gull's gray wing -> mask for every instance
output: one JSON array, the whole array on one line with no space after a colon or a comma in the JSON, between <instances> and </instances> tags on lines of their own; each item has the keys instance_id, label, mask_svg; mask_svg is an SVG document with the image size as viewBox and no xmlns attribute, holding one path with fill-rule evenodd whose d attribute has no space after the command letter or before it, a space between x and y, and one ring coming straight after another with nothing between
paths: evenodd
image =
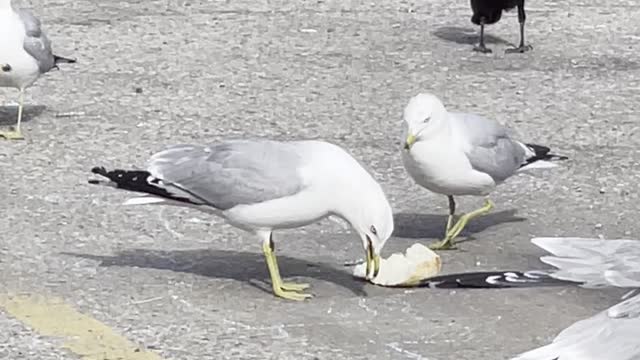
<instances>
[{"instance_id":1,"label":"gull's gray wing","mask_svg":"<svg viewBox=\"0 0 640 360\"><path fill-rule=\"evenodd\" d=\"M298 168L303 165L303 161L294 144L290 143L262 140L235 140L216 143L208 146L186 145L176 145L153 155L149 161L148 170L152 176L161 179L165 186L172 187L218 209L225 210L241 204L252 204L296 194L305 186L298 173Z\"/></svg>"},{"instance_id":2,"label":"gull's gray wing","mask_svg":"<svg viewBox=\"0 0 640 360\"><path fill-rule=\"evenodd\" d=\"M35 59L38 65L40 73L45 73L52 69L55 65L55 59L52 50L50 41L42 31L40 21L32 13L27 10L21 9L16 9L16 11L20 17L26 29L26 36L23 45L24 50Z\"/></svg>"},{"instance_id":3,"label":"gull's gray wing","mask_svg":"<svg viewBox=\"0 0 640 360\"><path fill-rule=\"evenodd\" d=\"M473 114L457 113L449 113L451 122L453 126L453 130L466 146L465 152L472 166L476 170L487 174L492 177L494 181L498 183L503 181L515 173L526 159L526 152L521 145L510 137L506 128L494 121Z\"/></svg>"},{"instance_id":4,"label":"gull's gray wing","mask_svg":"<svg viewBox=\"0 0 640 360\"><path fill-rule=\"evenodd\" d=\"M532 242L553 255L541 257L542 261L559 268L549 273L555 278L583 283L582 287L607 287L640 288L640 240L615 240L576 238L533 238ZM640 294L627 299L592 317L577 322L564 330L554 339L552 343L517 356L514 360L585 359L640 360L640 342L637 337L640 330Z\"/></svg>"},{"instance_id":5,"label":"gull's gray wing","mask_svg":"<svg viewBox=\"0 0 640 360\"><path fill-rule=\"evenodd\" d=\"M548 256L541 257L541 261L557 268L552 276L560 279L582 283L584 287L590 288L609 287L613 286L617 287L640 288L640 240L629 240L619 239L615 240L580 238L534 238L531 242L552 254Z\"/></svg>"},{"instance_id":6,"label":"gull's gray wing","mask_svg":"<svg viewBox=\"0 0 640 360\"><path fill-rule=\"evenodd\" d=\"M637 337L640 330L640 295L636 295L592 317L577 322L565 329L554 339L552 343L529 351L518 356L511 360L548 360L552 359L587 360L609 359L614 360L640 360L640 342Z\"/></svg>"}]
</instances>

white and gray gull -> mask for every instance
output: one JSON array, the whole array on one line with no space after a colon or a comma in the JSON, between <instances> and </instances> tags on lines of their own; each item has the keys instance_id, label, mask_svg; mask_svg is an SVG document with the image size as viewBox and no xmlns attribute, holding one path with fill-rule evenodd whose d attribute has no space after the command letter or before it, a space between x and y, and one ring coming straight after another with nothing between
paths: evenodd
<instances>
[{"instance_id":1,"label":"white and gray gull","mask_svg":"<svg viewBox=\"0 0 640 360\"><path fill-rule=\"evenodd\" d=\"M124 204L163 204L189 207L222 217L234 226L254 234L261 240L275 295L292 300L303 300L311 295L302 292L308 285L282 282L277 264L272 232L281 229L302 227L333 214L347 221L359 235L366 253L368 278L374 278L379 271L381 250L394 229L392 209L381 186L353 157L340 147L330 143L317 141L226 140L206 146L194 145L175 145L151 156L146 170L107 170L102 167L93 168L91 172L106 177L108 181L89 180L90 183L107 185L126 190L142 193L146 196L130 199Z\"/></svg>"},{"instance_id":2,"label":"white and gray gull","mask_svg":"<svg viewBox=\"0 0 640 360\"><path fill-rule=\"evenodd\" d=\"M640 240L617 239L613 240L582 238L560 237L558 238L533 238L531 242L551 254L540 257L541 261L556 268L548 270L508 271L489 271L442 275L425 280L420 286L435 288L517 288L559 286L570 284L578 284L582 287L592 289L617 287L632 290L623 297L622 301L590 317L576 322L562 331L548 344L515 356L513 360L640 360L640 342L637 337L640 331Z\"/></svg>"},{"instance_id":3,"label":"white and gray gull","mask_svg":"<svg viewBox=\"0 0 640 360\"><path fill-rule=\"evenodd\" d=\"M549 168L558 166L551 160L563 160L567 157L551 154L548 147L520 142L511 138L506 128L494 121L472 114L448 112L441 101L434 95L427 93L421 93L412 98L404 110L404 131L403 138L405 142L402 158L406 170L417 184L433 192L447 196L449 203L449 215L446 227L446 234L443 240L433 245L431 249L449 249L453 247L453 241L463 229L469 220L487 213L493 208L493 203L487 198L484 207L461 216L454 225L455 205L454 196L468 195L487 196L499 184L518 172L539 168Z\"/></svg>"},{"instance_id":4,"label":"white and gray gull","mask_svg":"<svg viewBox=\"0 0 640 360\"><path fill-rule=\"evenodd\" d=\"M619 287L632 290L624 296L622 301L589 318L578 321L560 332L551 343L519 355L511 360L636 360L640 359L640 258L640 240L617 239L613 240L581 238L536 238L531 241L553 255L541 257L542 261L557 268L551 274L554 278L581 283L581 287L590 288Z\"/></svg>"},{"instance_id":5,"label":"white and gray gull","mask_svg":"<svg viewBox=\"0 0 640 360\"><path fill-rule=\"evenodd\" d=\"M42 30L40 21L27 10L14 7L10 0L0 0L0 87L10 87L19 89L19 102L17 123L13 130L5 131L0 131L0 136L9 139L22 139L23 135L20 128L23 115L24 93L26 88L30 87L41 75L57 67L58 63L73 63L77 60L62 57L53 54L50 41Z\"/></svg>"}]
</instances>

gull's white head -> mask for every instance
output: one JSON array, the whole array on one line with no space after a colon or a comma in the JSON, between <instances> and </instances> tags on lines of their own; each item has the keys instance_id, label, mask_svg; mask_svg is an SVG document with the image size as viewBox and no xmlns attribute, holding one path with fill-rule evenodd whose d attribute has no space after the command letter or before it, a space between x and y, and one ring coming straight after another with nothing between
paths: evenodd
<instances>
[{"instance_id":1,"label":"gull's white head","mask_svg":"<svg viewBox=\"0 0 640 360\"><path fill-rule=\"evenodd\" d=\"M372 183L363 182L359 184L360 196L352 205L358 207L352 210L348 220L355 231L357 231L361 239L366 255L368 278L375 278L378 273L380 265L380 253L386 242L392 235L394 227L393 211L380 185L371 178Z\"/></svg>"},{"instance_id":2,"label":"gull's white head","mask_svg":"<svg viewBox=\"0 0 640 360\"><path fill-rule=\"evenodd\" d=\"M405 149L409 150L414 143L421 140L426 140L432 132L442 125L447 116L447 112L442 102L435 95L428 93L421 93L411 98L404 110L403 119L406 125L405 130L406 132Z\"/></svg>"},{"instance_id":3,"label":"gull's white head","mask_svg":"<svg viewBox=\"0 0 640 360\"><path fill-rule=\"evenodd\" d=\"M11 0L0 0L0 9L7 9L11 8Z\"/></svg>"},{"instance_id":4,"label":"gull's white head","mask_svg":"<svg viewBox=\"0 0 640 360\"><path fill-rule=\"evenodd\" d=\"M382 187L367 170L354 157L341 147L325 142L325 153L331 164L330 171L323 171L323 178L328 180L323 197L330 205L332 213L347 221L353 229L360 236L367 259L367 275L373 269L374 277L378 274L380 263L380 253L386 242L392 235L394 227L393 211Z\"/></svg>"}]
</instances>

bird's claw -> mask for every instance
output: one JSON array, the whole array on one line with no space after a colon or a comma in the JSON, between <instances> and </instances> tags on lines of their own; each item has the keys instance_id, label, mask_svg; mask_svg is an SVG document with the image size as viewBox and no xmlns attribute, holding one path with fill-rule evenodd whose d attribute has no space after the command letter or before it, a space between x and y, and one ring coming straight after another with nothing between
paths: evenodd
<instances>
[{"instance_id":1,"label":"bird's claw","mask_svg":"<svg viewBox=\"0 0 640 360\"><path fill-rule=\"evenodd\" d=\"M281 285L281 289L285 291L292 292L301 292L306 289L310 287L310 285L305 283L291 283L283 282Z\"/></svg>"},{"instance_id":2,"label":"bird's claw","mask_svg":"<svg viewBox=\"0 0 640 360\"><path fill-rule=\"evenodd\" d=\"M533 49L531 45L523 45L516 48L510 48L505 50L505 53L509 53L507 54L514 53L524 53Z\"/></svg>"},{"instance_id":3,"label":"bird's claw","mask_svg":"<svg viewBox=\"0 0 640 360\"><path fill-rule=\"evenodd\" d=\"M314 296L312 294L304 293L296 291L290 290L286 290L283 285L282 287L274 288L274 294L279 297L289 300L298 301L303 301L307 299L311 298Z\"/></svg>"},{"instance_id":4,"label":"bird's claw","mask_svg":"<svg viewBox=\"0 0 640 360\"><path fill-rule=\"evenodd\" d=\"M478 45L474 47L473 50L474 51L487 54L488 53L492 53L492 50L483 45Z\"/></svg>"},{"instance_id":5,"label":"bird's claw","mask_svg":"<svg viewBox=\"0 0 640 360\"><path fill-rule=\"evenodd\" d=\"M445 239L432 244L428 247L432 250L457 250L457 247L452 243L454 242L450 239L446 238Z\"/></svg>"},{"instance_id":6,"label":"bird's claw","mask_svg":"<svg viewBox=\"0 0 640 360\"><path fill-rule=\"evenodd\" d=\"M7 140L24 140L24 137L21 131L17 130L10 130L8 131L0 131L0 138L3 138Z\"/></svg>"}]
</instances>

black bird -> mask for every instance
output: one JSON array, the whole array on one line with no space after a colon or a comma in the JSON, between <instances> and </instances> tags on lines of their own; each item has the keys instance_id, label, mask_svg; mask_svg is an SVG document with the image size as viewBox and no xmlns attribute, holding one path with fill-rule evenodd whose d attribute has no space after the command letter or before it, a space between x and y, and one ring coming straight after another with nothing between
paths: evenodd
<instances>
[{"instance_id":1,"label":"black bird","mask_svg":"<svg viewBox=\"0 0 640 360\"><path fill-rule=\"evenodd\" d=\"M471 20L475 25L480 25L481 29L480 36L480 42L478 46L474 47L474 50L484 53L490 53L492 50L485 47L484 38L484 26L496 23L500 20L503 11L509 11L516 7L518 8L518 19L520 26L520 45L516 48L506 50L507 53L523 53L533 48L529 45L525 45L524 27L526 18L524 7L524 0L471 0L471 6L473 13Z\"/></svg>"}]
</instances>

